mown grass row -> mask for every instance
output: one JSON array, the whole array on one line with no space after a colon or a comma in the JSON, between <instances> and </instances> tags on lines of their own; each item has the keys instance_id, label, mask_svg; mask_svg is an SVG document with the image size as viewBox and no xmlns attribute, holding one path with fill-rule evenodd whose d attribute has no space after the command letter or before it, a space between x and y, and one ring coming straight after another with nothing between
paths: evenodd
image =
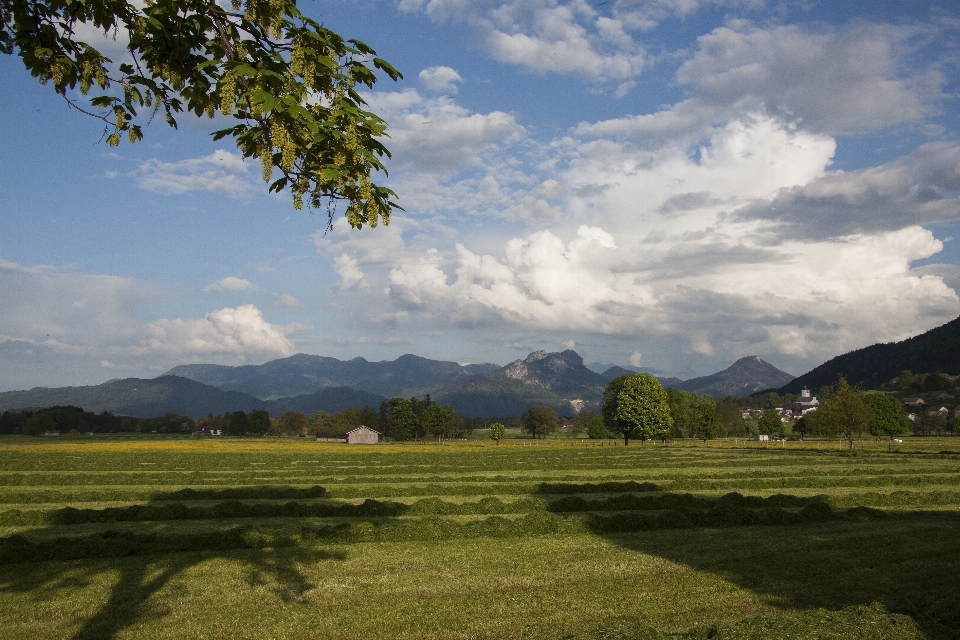
<instances>
[{"instance_id":1,"label":"mown grass row","mask_svg":"<svg viewBox=\"0 0 960 640\"><path fill-rule=\"evenodd\" d=\"M521 517L509 518L500 515L464 520L437 515L466 512L462 505L421 505L409 510L402 505L369 501L339 511L289 503L274 511L261 505L223 504L206 511L191 510L198 520L249 517L315 518L320 517L367 517L364 521L303 525L296 534L263 526L234 526L220 530L193 533L162 531L143 532L109 529L93 534L38 538L17 533L0 539L0 564L154 554L330 544L384 543L488 537L507 538L562 534L593 533L602 534L702 527L736 527L766 525L789 525L837 519L868 520L886 517L883 512L863 506L836 512L821 500L780 496L756 503L736 493L708 503L688 495L639 505L626 496L606 501L566 501L556 506L559 513L540 510L519 511ZM61 518L72 519L71 524L131 521L147 514L137 509L122 513L113 512L95 515L83 512L56 514ZM532 505L499 505L476 505L475 512L492 508L509 513ZM164 507L152 522L165 519L179 519L184 513ZM402 514L418 517L390 520ZM684 505L669 507L672 502ZM785 503L792 507L776 506Z\"/></svg>"},{"instance_id":2,"label":"mown grass row","mask_svg":"<svg viewBox=\"0 0 960 640\"><path fill-rule=\"evenodd\" d=\"M594 500L580 495L567 495L558 499L529 498L507 501L492 497L486 497L474 502L452 502L433 497L409 503L368 499L359 504L322 502L244 502L233 500L206 506L193 506L180 502L166 502L99 509L81 509L70 507L53 510L8 510L0 513L0 526L56 526L80 524L182 520L208 520L244 518L371 518L437 515L484 515L544 512L559 513L623 511L665 511L675 509L713 510L718 509L802 509L826 503L825 496L801 497L778 494L766 498L730 493L718 498L669 493L649 496L626 493ZM563 494L596 493L604 485L586 485L582 488L574 485L545 485L540 492L549 495ZM322 488L316 487L309 493L322 493Z\"/></svg>"},{"instance_id":3,"label":"mown grass row","mask_svg":"<svg viewBox=\"0 0 960 640\"><path fill-rule=\"evenodd\" d=\"M414 482L436 486L447 484L529 484L530 474L507 476L500 474L487 476L467 475L419 475L413 470L406 475L362 476L337 476L302 474L246 474L242 472L207 474L154 473L128 474L106 473L72 474L52 473L31 475L25 474L0 474L0 486L29 488L58 487L96 487L190 486L231 487L241 484L268 487L280 484L318 484L342 492L354 486L369 486L373 481L380 486L402 486ZM607 469L596 470L590 477L605 476L611 481L640 473L662 485L676 490L721 489L728 487L764 488L793 487L802 488L858 486L921 486L954 483L960 478L960 469L948 468L940 470L916 469L860 470L845 476L834 468L820 474L821 469L814 467L803 469L789 469L769 474L731 475L711 474L656 474L645 468L614 475ZM576 482L584 480L584 474L554 474L537 470L534 477L560 482ZM0 502L10 502L13 495L19 500L19 494L4 494Z\"/></svg>"},{"instance_id":4,"label":"mown grass row","mask_svg":"<svg viewBox=\"0 0 960 640\"><path fill-rule=\"evenodd\" d=\"M447 471L460 473L472 470L480 472L517 471L519 461L534 461L540 471L593 470L601 466L607 469L635 469L640 459L647 469L695 469L714 466L726 460L748 459L753 470L801 462L805 465L829 466L835 464L837 456L849 458L846 468L879 463L891 468L908 457L910 464L923 464L925 458L936 464L943 459L960 460L957 454L915 456L900 454L849 452L707 449L678 449L647 446L620 447L613 450L583 450L558 446L477 449L454 446L439 447L426 445L411 448L384 446L361 454L355 451L337 451L321 444L299 443L294 447L282 442L226 441L215 446L208 442L194 442L191 454L169 450L169 443L157 443L158 451L138 447L131 450L107 448L97 443L70 448L53 444L45 451L58 459L57 469L65 473L110 470L114 472L225 471L249 473L257 466L275 473L309 473L312 467L354 475L383 475L385 469L428 470L432 473ZM39 445L9 448L0 452L0 471L48 472L51 468L36 455Z\"/></svg>"}]
</instances>

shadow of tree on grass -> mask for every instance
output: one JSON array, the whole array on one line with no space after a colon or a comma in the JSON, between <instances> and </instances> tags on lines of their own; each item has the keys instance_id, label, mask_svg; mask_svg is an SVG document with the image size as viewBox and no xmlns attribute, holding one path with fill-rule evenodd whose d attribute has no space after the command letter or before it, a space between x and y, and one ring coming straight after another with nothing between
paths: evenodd
<instances>
[{"instance_id":1,"label":"shadow of tree on grass","mask_svg":"<svg viewBox=\"0 0 960 640\"><path fill-rule=\"evenodd\" d=\"M432 496L411 504L367 500L359 504L328 500L322 488L258 487L166 492L144 504L102 509L59 509L52 511L3 512L0 524L34 527L24 533L0 537L0 592L32 593L40 600L51 591L108 583L108 596L72 636L74 640L112 639L134 626L170 613L156 609L158 592L202 563L223 558L242 565L251 586L273 585L278 602L297 603L310 588L300 567L348 558L341 543L365 541L442 540L479 537L509 537L586 531L627 549L661 557L719 577L750 591L783 613L783 620L768 615L727 628L714 626L692 631L686 637L747 638L805 638L822 625L842 630L846 619L854 626L891 628L905 620L929 638L960 638L960 514L949 512L885 512L865 507L833 510L823 497L725 495L715 498L663 491L652 483L543 484L530 496L506 502L488 495L474 502L447 502ZM663 638L656 630L629 624L621 629L601 629L586 638Z\"/></svg>"},{"instance_id":2,"label":"shadow of tree on grass","mask_svg":"<svg viewBox=\"0 0 960 640\"><path fill-rule=\"evenodd\" d=\"M826 624L843 625L843 619L868 625L902 626L901 616L908 616L927 638L960 638L960 514L953 512L887 512L865 507L833 510L824 497L771 496L764 498L733 493L718 498L656 491L648 487L645 494L624 494L598 498L583 495L597 492L597 485L543 485L537 493L544 496L568 495L548 501L548 509L557 514L580 513L592 532L624 548L658 556L720 577L761 596L787 614L780 623L765 616L739 624L739 628L702 630L706 637L804 637ZM596 637L649 638L663 637L641 625L631 629L599 630Z\"/></svg>"},{"instance_id":3,"label":"shadow of tree on grass","mask_svg":"<svg viewBox=\"0 0 960 640\"><path fill-rule=\"evenodd\" d=\"M184 490L159 494L146 504L102 509L60 509L49 512L5 512L5 524L37 524L39 518L46 526L0 538L0 592L41 592L45 589L83 587L117 573L107 599L73 636L73 640L102 640L116 637L123 630L152 617L166 615L151 608L151 598L173 580L199 564L215 559L229 559L246 564L250 584L273 584L278 598L285 603L294 602L315 585L308 584L298 565L347 559L344 551L319 548L318 542L350 527L342 522L306 528L290 518L315 517L345 518L381 526L403 511L404 505L369 500L359 505L334 501L302 502L298 500L324 497L322 487L306 489L291 487L239 487L221 490ZM280 503L243 501L286 498L295 500ZM193 502L226 500L208 506ZM265 524L263 518L279 518ZM257 525L244 521L256 518Z\"/></svg>"}]
</instances>

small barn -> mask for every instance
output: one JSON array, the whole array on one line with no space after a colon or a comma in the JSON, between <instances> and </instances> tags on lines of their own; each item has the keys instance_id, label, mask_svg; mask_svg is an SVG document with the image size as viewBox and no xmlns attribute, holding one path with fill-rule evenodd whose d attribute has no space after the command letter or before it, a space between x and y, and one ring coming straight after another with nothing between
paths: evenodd
<instances>
[{"instance_id":1,"label":"small barn","mask_svg":"<svg viewBox=\"0 0 960 640\"><path fill-rule=\"evenodd\" d=\"M363 425L361 425L356 428L346 433L346 440L348 444L378 444L380 433Z\"/></svg>"}]
</instances>

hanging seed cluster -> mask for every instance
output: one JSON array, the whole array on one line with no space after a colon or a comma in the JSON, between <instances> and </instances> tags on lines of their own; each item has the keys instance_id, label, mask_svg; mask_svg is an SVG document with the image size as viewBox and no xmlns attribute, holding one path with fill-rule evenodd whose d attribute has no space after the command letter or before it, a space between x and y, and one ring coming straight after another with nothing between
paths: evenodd
<instances>
[{"instance_id":1,"label":"hanging seed cluster","mask_svg":"<svg viewBox=\"0 0 960 640\"><path fill-rule=\"evenodd\" d=\"M11 31L0 32L0 52L19 51L27 68L43 83L51 82L70 104L103 121L106 144L117 146L125 136L132 143L142 138L139 117L153 118L160 110L169 126L177 127L176 115L185 111L212 118L219 112L234 119L234 125L213 134L215 140L232 136L244 157L259 160L271 192L289 188L295 208L325 206L332 217L339 202L346 205L343 212L353 228L388 223L395 193L371 181L373 171L386 171L380 159L390 154L378 139L385 137L386 125L378 116L363 109L364 102L354 88L376 83L374 66L396 80L401 75L363 43L347 40L300 13L294 0L232 0L229 9L212 0L185 4L161 0L140 7L108 0L92 0L81 3L14 3L4 23ZM108 34L123 29L129 34L129 61L116 66L92 47L74 39L78 25L92 26ZM81 106L69 92L75 88L83 96L96 89L88 107Z\"/></svg>"}]
</instances>

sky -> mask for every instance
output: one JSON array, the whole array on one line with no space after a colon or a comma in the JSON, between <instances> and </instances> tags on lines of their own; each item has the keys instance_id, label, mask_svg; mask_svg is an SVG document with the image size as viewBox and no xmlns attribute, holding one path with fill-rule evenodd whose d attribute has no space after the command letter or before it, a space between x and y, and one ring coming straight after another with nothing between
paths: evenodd
<instances>
[{"instance_id":1,"label":"sky","mask_svg":"<svg viewBox=\"0 0 960 640\"><path fill-rule=\"evenodd\" d=\"M184 363L256 364L301 352L345 359L392 360L405 353L464 363L508 363L535 350L575 349L587 361L631 366L682 379L718 372L742 356L755 355L796 376L835 356L873 343L903 340L960 316L960 10L954 2L766 2L762 0L318 0L299 4L303 12L346 37L363 40L404 74L399 83L383 77L365 99L389 124L389 176L380 181L396 191L402 208L385 228L352 230L341 217L326 234L326 214L293 210L288 194L268 194L257 163L244 161L228 140L214 142L209 134L227 121L181 118L178 131L153 121L139 144L106 147L98 122L77 112L28 74L14 55L0 58L0 390L99 383L113 378L154 377ZM91 43L116 56L121 42L91 34Z\"/></svg>"}]
</instances>

